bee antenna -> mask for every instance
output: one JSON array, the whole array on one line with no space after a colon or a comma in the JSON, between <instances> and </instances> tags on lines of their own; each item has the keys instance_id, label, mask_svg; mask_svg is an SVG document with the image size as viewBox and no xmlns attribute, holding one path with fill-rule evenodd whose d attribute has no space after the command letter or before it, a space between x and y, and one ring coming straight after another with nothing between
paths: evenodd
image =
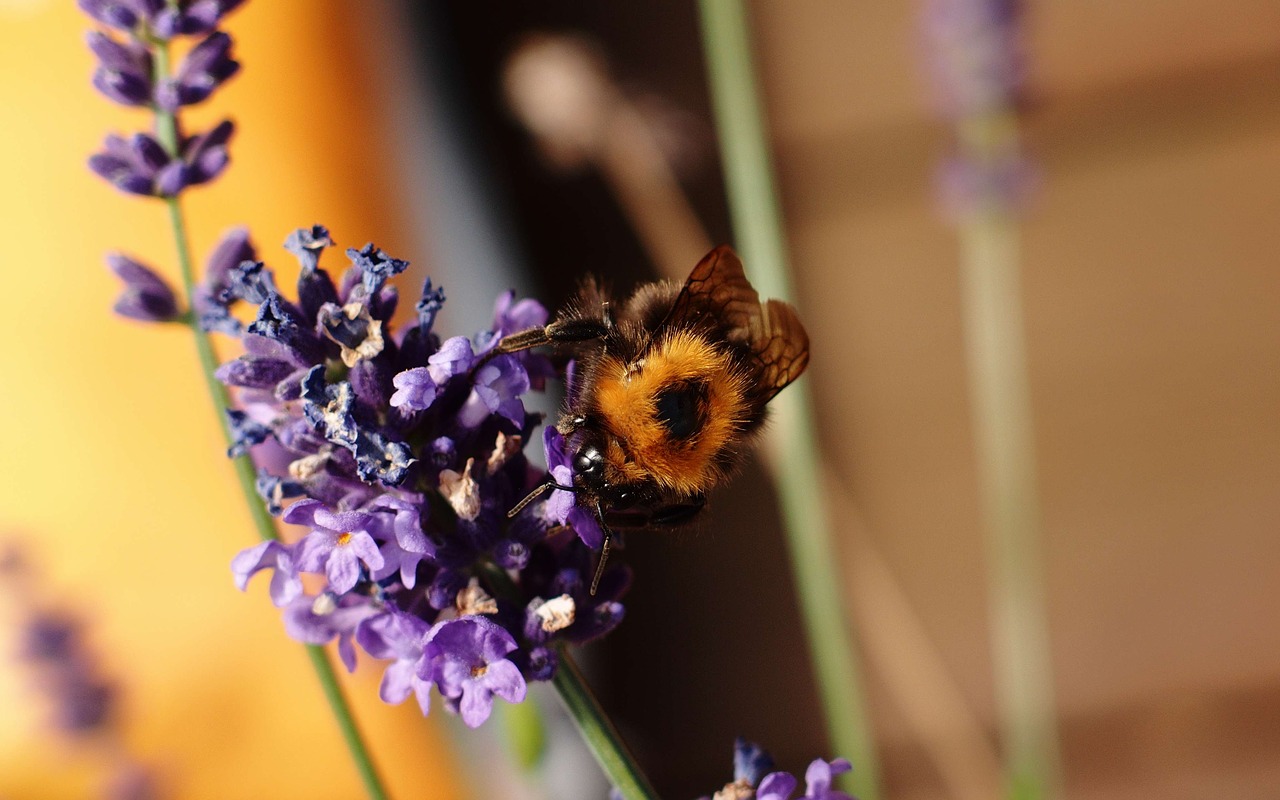
<instances>
[{"instance_id":1,"label":"bee antenna","mask_svg":"<svg viewBox=\"0 0 1280 800\"><path fill-rule=\"evenodd\" d=\"M576 492L576 488L571 486L564 486L559 484L549 475L544 481L539 484L510 510L506 513L508 518L513 518L522 510L534 500L550 489L557 489L572 492Z\"/></svg>"},{"instance_id":2,"label":"bee antenna","mask_svg":"<svg viewBox=\"0 0 1280 800\"><path fill-rule=\"evenodd\" d=\"M604 519L604 513L598 501L596 507L597 517L604 535L600 556L590 588L590 596L595 596L606 565L610 550L611 532Z\"/></svg>"}]
</instances>

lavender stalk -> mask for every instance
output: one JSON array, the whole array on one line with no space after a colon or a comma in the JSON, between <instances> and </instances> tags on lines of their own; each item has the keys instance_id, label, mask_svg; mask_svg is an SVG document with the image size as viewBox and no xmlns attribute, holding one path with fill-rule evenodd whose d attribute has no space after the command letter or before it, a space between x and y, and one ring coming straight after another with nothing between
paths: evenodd
<instances>
[{"instance_id":1,"label":"lavender stalk","mask_svg":"<svg viewBox=\"0 0 1280 800\"><path fill-rule=\"evenodd\" d=\"M775 402L773 438L775 470L793 572L827 726L834 750L848 755L858 768L843 780L863 800L880 797L874 745L862 689L862 671L835 569L829 522L817 467L820 460L806 383L800 382ZM765 135L764 120L751 61L745 14L741 0L703 0L700 4L704 43L735 235L745 263L755 271L749 276L762 295L788 299L785 240Z\"/></svg>"},{"instance_id":2,"label":"lavender stalk","mask_svg":"<svg viewBox=\"0 0 1280 800\"><path fill-rule=\"evenodd\" d=\"M988 548L993 657L1005 756L1006 794L1016 800L1061 797L1061 771L1039 543L1041 537L1032 416L1019 285L1020 207L1027 190L1029 169L1019 141L1017 105L1024 81L1021 29L1022 4L1014 0L927 0L923 20L941 111L955 128L955 151L940 174L944 205L956 222L960 241L966 347L982 507Z\"/></svg>"},{"instance_id":3,"label":"lavender stalk","mask_svg":"<svg viewBox=\"0 0 1280 800\"><path fill-rule=\"evenodd\" d=\"M208 3L198 10L175 4L147 12L92 0L81 0L81 8L104 24L128 32L131 39L123 43L96 31L89 42L102 61L93 81L110 98L129 105L147 105L155 112L156 141L139 134L127 145L120 139L108 139L107 152L91 158L91 167L123 190L162 197L168 210L188 311L179 317L192 329L201 371L230 452L238 452L232 463L258 535L266 542L279 539L275 524L257 489L257 474L247 448L239 447L231 421L229 393L215 375L219 362L197 307L197 280L179 194L184 188L214 179L225 167L227 158L224 146L233 129L227 121L206 135L182 139L176 109L203 100L240 68L229 56L230 37L215 30L189 52L178 75L171 70L170 41L174 35L211 32L222 16L238 4L237 0ZM383 800L387 795L323 646L308 645L308 655L370 799ZM139 264L138 268L162 286L163 282ZM125 278L128 289L138 285Z\"/></svg>"}]
</instances>

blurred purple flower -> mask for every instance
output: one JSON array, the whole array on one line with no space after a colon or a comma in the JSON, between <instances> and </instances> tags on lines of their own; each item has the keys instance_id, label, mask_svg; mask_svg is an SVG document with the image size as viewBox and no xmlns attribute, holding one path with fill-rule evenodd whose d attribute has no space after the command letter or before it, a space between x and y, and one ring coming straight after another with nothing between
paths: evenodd
<instances>
[{"instance_id":1,"label":"blurred purple flower","mask_svg":"<svg viewBox=\"0 0 1280 800\"><path fill-rule=\"evenodd\" d=\"M107 255L108 267L124 282L124 289L114 306L114 311L122 316L142 321L154 322L171 321L179 317L178 303L174 291L165 280L148 267L122 254L112 253Z\"/></svg>"},{"instance_id":2,"label":"blurred purple flower","mask_svg":"<svg viewBox=\"0 0 1280 800\"><path fill-rule=\"evenodd\" d=\"M178 158L171 158L157 140L149 135L138 133L127 139L114 135L106 137L103 151L90 157L89 165L95 172L121 190L131 194L172 197L188 187L203 184L217 177L226 167L228 160L226 145L234 132L234 125L228 120L205 133L182 139Z\"/></svg>"},{"instance_id":3,"label":"blurred purple flower","mask_svg":"<svg viewBox=\"0 0 1280 800\"><path fill-rule=\"evenodd\" d=\"M229 56L232 39L227 34L219 31L211 34L191 50L184 59L176 74L163 80L156 90L156 102L159 107L168 111L176 111L180 106L197 104L206 99L223 83L238 72L240 65Z\"/></svg>"},{"instance_id":4,"label":"blurred purple flower","mask_svg":"<svg viewBox=\"0 0 1280 800\"><path fill-rule=\"evenodd\" d=\"M924 0L921 23L928 63L939 105L944 114L957 119L989 112L1014 105L1023 86L1025 70L1021 24L1022 8L1021 0Z\"/></svg>"},{"instance_id":5,"label":"blurred purple flower","mask_svg":"<svg viewBox=\"0 0 1280 800\"><path fill-rule=\"evenodd\" d=\"M90 47L100 61L92 79L93 85L110 100L126 106L146 106L152 101L153 87L153 66L151 52L145 47L133 41L121 42L101 32L93 31L88 34L87 40Z\"/></svg>"}]
</instances>

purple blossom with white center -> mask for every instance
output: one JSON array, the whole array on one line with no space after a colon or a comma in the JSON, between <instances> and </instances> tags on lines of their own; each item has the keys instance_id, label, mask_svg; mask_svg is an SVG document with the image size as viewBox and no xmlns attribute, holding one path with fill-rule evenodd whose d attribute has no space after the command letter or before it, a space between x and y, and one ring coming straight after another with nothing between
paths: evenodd
<instances>
[{"instance_id":1,"label":"purple blossom with white center","mask_svg":"<svg viewBox=\"0 0 1280 800\"><path fill-rule=\"evenodd\" d=\"M526 682L519 669L506 656L517 648L515 640L506 629L482 617L466 616L436 624L429 636L419 676L436 684L443 697L457 700L462 720L470 727L478 727L490 716L494 694L511 703L523 702L526 692Z\"/></svg>"},{"instance_id":2,"label":"purple blossom with white center","mask_svg":"<svg viewBox=\"0 0 1280 800\"><path fill-rule=\"evenodd\" d=\"M196 104L206 99L223 83L239 71L240 64L230 57L231 39L227 34L219 31L212 34L195 46L186 56L176 74L162 81L155 91L157 106L168 111L177 110L180 106Z\"/></svg>"},{"instance_id":3,"label":"purple blossom with white center","mask_svg":"<svg viewBox=\"0 0 1280 800\"><path fill-rule=\"evenodd\" d=\"M124 282L124 289L114 305L114 311L122 316L141 321L152 322L171 321L179 317L178 302L174 291L166 281L150 268L122 254L112 253L107 256L108 267Z\"/></svg>"},{"instance_id":4,"label":"purple blossom with white center","mask_svg":"<svg viewBox=\"0 0 1280 800\"><path fill-rule=\"evenodd\" d=\"M401 704L412 692L424 716L429 712L429 690L434 683L418 675L430 626L418 616L393 610L366 619L360 623L355 634L355 641L372 657L392 661L386 668L379 690L380 699L389 704Z\"/></svg>"},{"instance_id":5,"label":"purple blossom with white center","mask_svg":"<svg viewBox=\"0 0 1280 800\"><path fill-rule=\"evenodd\" d=\"M291 547L275 540L270 540L240 552L233 560L231 565L237 588L242 591L246 590L248 582L253 575L264 569L273 570L270 586L270 597L277 607L285 606L302 594L302 583L295 565L294 555Z\"/></svg>"},{"instance_id":6,"label":"purple blossom with white center","mask_svg":"<svg viewBox=\"0 0 1280 800\"><path fill-rule=\"evenodd\" d=\"M383 567L384 560L370 531L376 527L376 520L371 514L363 512L335 512L314 499L297 502L285 512L283 519L286 523L305 525L312 530L297 544L296 559L299 571L326 574L332 590L340 594L350 591L360 579L364 569L375 571Z\"/></svg>"}]
</instances>

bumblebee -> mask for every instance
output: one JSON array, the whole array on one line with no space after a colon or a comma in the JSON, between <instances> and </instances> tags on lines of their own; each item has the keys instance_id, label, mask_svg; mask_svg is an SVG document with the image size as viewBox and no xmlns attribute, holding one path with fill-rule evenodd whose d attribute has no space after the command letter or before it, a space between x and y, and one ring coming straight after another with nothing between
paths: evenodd
<instances>
[{"instance_id":1,"label":"bumblebee","mask_svg":"<svg viewBox=\"0 0 1280 800\"><path fill-rule=\"evenodd\" d=\"M575 492L577 504L593 512L605 535L596 582L607 558L611 528L670 527L688 523L704 508L707 492L731 473L764 420L766 405L776 394L802 374L808 363L808 337L792 305L772 298L763 304L745 276L741 261L728 246L712 250L695 267L683 285L668 280L642 285L615 311L611 299L590 279L550 324L507 336L490 352L509 353L548 344L575 361L575 373L558 427L572 455L573 486L558 486L550 477L511 511L512 515L551 487Z\"/></svg>"}]
</instances>

